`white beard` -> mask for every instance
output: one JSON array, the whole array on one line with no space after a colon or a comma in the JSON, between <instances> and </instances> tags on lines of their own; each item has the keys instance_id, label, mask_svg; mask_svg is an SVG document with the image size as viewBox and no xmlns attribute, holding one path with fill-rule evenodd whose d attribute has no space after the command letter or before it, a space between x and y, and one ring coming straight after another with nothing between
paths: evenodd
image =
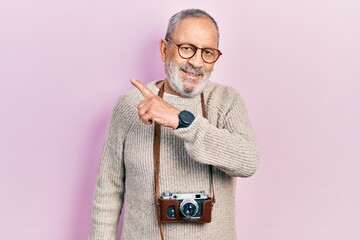
<instances>
[{"instance_id":1,"label":"white beard","mask_svg":"<svg viewBox=\"0 0 360 240\"><path fill-rule=\"evenodd\" d=\"M199 95L204 89L209 81L210 76L212 72L207 72L201 71L203 74L201 82L196 86L194 86L192 90L185 90L184 86L184 82L190 81L194 83L193 79L183 78L180 75L180 69L182 67L170 61L165 64L165 71L166 77L171 88L176 92L181 95L185 97L189 97L191 98ZM192 68L193 70L193 67L189 67Z\"/></svg>"}]
</instances>

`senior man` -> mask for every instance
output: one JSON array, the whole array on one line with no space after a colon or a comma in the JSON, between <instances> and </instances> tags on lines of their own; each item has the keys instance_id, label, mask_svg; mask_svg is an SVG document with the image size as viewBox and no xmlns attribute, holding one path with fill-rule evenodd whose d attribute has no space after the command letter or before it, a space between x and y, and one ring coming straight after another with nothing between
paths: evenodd
<instances>
[{"instance_id":1,"label":"senior man","mask_svg":"<svg viewBox=\"0 0 360 240\"><path fill-rule=\"evenodd\" d=\"M222 54L218 49L219 41L219 31L216 21L207 13L198 9L188 9L180 12L171 17L165 38L160 41L160 51L161 59L165 64L165 80L151 82L146 86L136 79L130 80L136 88L120 97L113 111L108 128L99 170L93 206L92 229L89 239L115 239L120 212L124 215L123 222L122 239L155 239L188 240L195 239L236 240L235 213L235 177L249 177L255 172L258 162L258 150L243 100L235 89L211 82L209 78L215 63Z\"/></svg>"}]
</instances>

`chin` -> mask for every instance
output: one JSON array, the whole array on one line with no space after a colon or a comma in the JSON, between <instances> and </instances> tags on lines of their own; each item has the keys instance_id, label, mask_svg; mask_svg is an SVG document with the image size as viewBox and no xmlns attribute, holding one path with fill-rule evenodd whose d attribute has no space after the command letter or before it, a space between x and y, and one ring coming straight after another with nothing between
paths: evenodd
<instances>
[{"instance_id":1,"label":"chin","mask_svg":"<svg viewBox=\"0 0 360 240\"><path fill-rule=\"evenodd\" d=\"M208 79L200 79L202 80L193 82L195 81L188 82L184 81L181 85L180 94L186 97L195 97L201 94L201 93L204 89L206 86L208 82Z\"/></svg>"},{"instance_id":2,"label":"chin","mask_svg":"<svg viewBox=\"0 0 360 240\"><path fill-rule=\"evenodd\" d=\"M170 86L173 90L179 94L184 97L195 97L201 94L201 93L207 85L211 72L206 72L202 75L195 78L196 77L190 77L184 76L184 74L179 67L175 64L171 62L168 62L165 67L166 77Z\"/></svg>"},{"instance_id":3,"label":"chin","mask_svg":"<svg viewBox=\"0 0 360 240\"><path fill-rule=\"evenodd\" d=\"M190 93L194 91L200 84L202 82L202 78L201 80L197 80L197 81L185 79L185 80L182 81L183 90L188 93Z\"/></svg>"}]
</instances>

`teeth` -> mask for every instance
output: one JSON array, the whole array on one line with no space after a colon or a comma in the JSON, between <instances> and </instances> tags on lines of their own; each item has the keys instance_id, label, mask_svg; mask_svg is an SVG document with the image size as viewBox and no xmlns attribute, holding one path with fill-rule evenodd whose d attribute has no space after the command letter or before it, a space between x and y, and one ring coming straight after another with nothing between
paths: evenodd
<instances>
[{"instance_id":1,"label":"teeth","mask_svg":"<svg viewBox=\"0 0 360 240\"><path fill-rule=\"evenodd\" d=\"M187 72L187 74L191 76L196 77L198 76L198 74L194 74L194 73Z\"/></svg>"},{"instance_id":2,"label":"teeth","mask_svg":"<svg viewBox=\"0 0 360 240\"><path fill-rule=\"evenodd\" d=\"M201 74L194 73L184 70L186 69L181 69L183 72L192 77L197 77L201 75Z\"/></svg>"}]
</instances>

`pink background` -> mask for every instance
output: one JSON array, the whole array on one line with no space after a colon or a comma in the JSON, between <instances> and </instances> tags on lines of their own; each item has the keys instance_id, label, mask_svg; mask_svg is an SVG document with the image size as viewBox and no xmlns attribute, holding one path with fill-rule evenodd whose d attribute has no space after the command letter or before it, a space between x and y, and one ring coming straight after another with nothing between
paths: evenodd
<instances>
[{"instance_id":1,"label":"pink background","mask_svg":"<svg viewBox=\"0 0 360 240\"><path fill-rule=\"evenodd\" d=\"M360 91L360 2L356 0L308 0L290 1L286 0L198 1L136 1L40 0L34 1L16 0L0 1L0 164L0 239L69 240L86 239L89 230L92 199L104 134L112 107L119 95L131 88L129 78L135 77L145 82L163 78L163 65L159 58L158 41L164 36L168 18L177 11L188 7L203 8L217 19L221 32L220 48L224 54L216 65L212 79L217 82L233 86L241 93L247 104L249 115L261 149L260 167L252 178L238 180L237 226L240 239L253 240L312 240L325 239L329 240L360 239Z\"/></svg>"}]
</instances>

